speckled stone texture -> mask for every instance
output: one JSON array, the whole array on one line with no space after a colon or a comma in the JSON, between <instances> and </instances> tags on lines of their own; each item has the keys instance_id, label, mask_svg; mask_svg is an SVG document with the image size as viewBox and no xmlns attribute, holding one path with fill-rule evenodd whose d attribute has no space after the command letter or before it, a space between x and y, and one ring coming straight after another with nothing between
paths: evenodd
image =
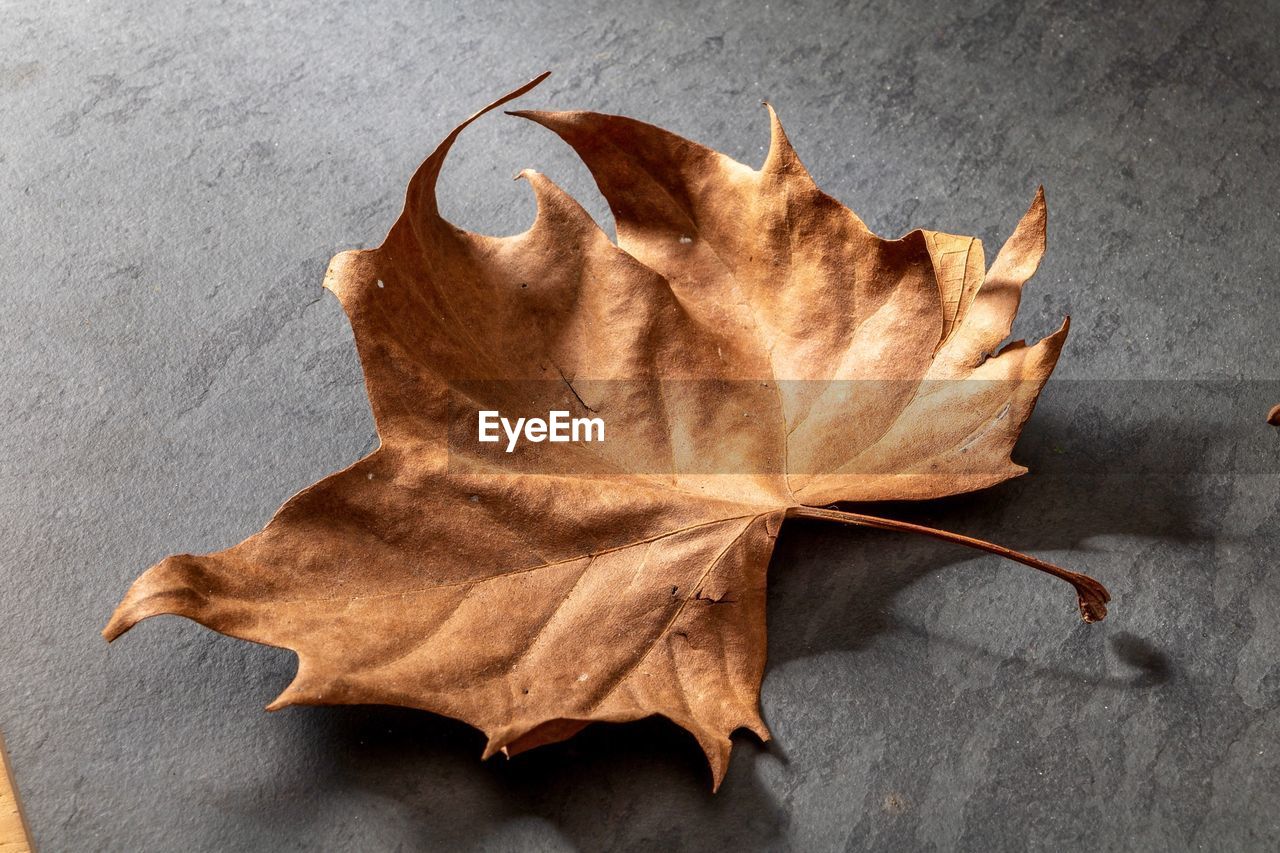
<instances>
[{"instance_id":1,"label":"speckled stone texture","mask_svg":"<svg viewBox=\"0 0 1280 853\"><path fill-rule=\"evenodd\" d=\"M1277 200L1280 189L1280 14L1273 3L745 3L611 2L482 4L190 2L48 4L7 0L0 30L0 418L0 645L0 719L37 843L43 850L745 849L1266 850L1280 848L1280 433L1263 423L1280 390ZM887 511L998 541L1097 575L1115 594L1109 621L1083 626L1066 587L1008 563L923 539L797 523L786 528L771 570L769 661L762 696L773 744L742 736L719 795L691 738L661 722L591 729L567 744L481 764L478 733L423 713L383 708L260 710L292 677L293 655L228 639L176 618L152 620L109 648L97 634L134 575L167 552L219 549L258 529L289 494L366 453L374 440L349 327L320 278L333 252L377 243L397 214L408 175L456 120L545 68L555 74L521 106L600 109L653 120L755 165L764 157L768 97L817 181L886 235L921 226L982 236L992 254L1043 182L1050 208L1049 256L1028 291L1016 333L1037 338L1072 314L1072 337L1018 454L1033 474L980 495ZM444 174L443 210L461 225L500 234L532 221L531 193L509 178L525 165L547 172L608 225L608 212L581 164L544 129L494 114L464 134Z\"/></svg>"}]
</instances>

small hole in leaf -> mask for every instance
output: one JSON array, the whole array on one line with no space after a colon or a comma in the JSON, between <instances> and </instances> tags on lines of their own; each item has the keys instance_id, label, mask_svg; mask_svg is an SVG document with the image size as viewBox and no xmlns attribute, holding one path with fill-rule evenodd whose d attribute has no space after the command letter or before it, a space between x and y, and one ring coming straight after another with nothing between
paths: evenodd
<instances>
[{"instance_id":1,"label":"small hole in leaf","mask_svg":"<svg viewBox=\"0 0 1280 853\"><path fill-rule=\"evenodd\" d=\"M384 288L384 282L380 279L378 280L377 281L377 287L381 289Z\"/></svg>"},{"instance_id":2,"label":"small hole in leaf","mask_svg":"<svg viewBox=\"0 0 1280 853\"><path fill-rule=\"evenodd\" d=\"M693 242L691 237L682 234L679 238L679 242L682 244L690 244Z\"/></svg>"}]
</instances>

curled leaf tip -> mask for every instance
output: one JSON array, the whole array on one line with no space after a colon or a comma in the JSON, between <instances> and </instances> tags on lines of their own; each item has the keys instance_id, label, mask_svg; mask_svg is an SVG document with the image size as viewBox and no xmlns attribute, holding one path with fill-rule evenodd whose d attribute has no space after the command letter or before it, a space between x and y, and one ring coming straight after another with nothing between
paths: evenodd
<instances>
[{"instance_id":1,"label":"curled leaf tip","mask_svg":"<svg viewBox=\"0 0 1280 853\"><path fill-rule=\"evenodd\" d=\"M1280 426L1280 403L1275 406L1273 406L1268 414L1267 419L1268 424L1275 426Z\"/></svg>"},{"instance_id":2,"label":"curled leaf tip","mask_svg":"<svg viewBox=\"0 0 1280 853\"><path fill-rule=\"evenodd\" d=\"M1087 623L1096 623L1104 620L1107 614L1107 602L1109 598L1104 588L1097 591L1080 592L1078 597L1080 612L1083 620Z\"/></svg>"},{"instance_id":3,"label":"curled leaf tip","mask_svg":"<svg viewBox=\"0 0 1280 853\"><path fill-rule=\"evenodd\" d=\"M1078 595L1080 612L1083 620L1087 623L1101 622L1106 617L1108 610L1107 605L1110 600L1110 594L1104 585L1087 575L1076 573L1070 573L1069 581L1075 588Z\"/></svg>"},{"instance_id":4,"label":"curled leaf tip","mask_svg":"<svg viewBox=\"0 0 1280 853\"><path fill-rule=\"evenodd\" d=\"M102 631L101 634L106 642L111 643L129 629L132 623L128 621L117 612Z\"/></svg>"}]
</instances>

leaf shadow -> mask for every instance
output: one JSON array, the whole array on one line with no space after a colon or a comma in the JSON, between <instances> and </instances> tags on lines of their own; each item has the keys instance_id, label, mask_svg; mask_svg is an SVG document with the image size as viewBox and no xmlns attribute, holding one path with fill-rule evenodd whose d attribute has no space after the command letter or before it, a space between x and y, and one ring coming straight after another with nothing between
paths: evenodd
<instances>
[{"instance_id":1,"label":"leaf shadow","mask_svg":"<svg viewBox=\"0 0 1280 853\"><path fill-rule=\"evenodd\" d=\"M1112 423L1103 442L1107 448L1106 459L1062 460L1057 450L1071 438L1060 425L1032 422L1026 431L1018 458L1032 473L984 491L921 503L891 502L847 508L980 537L1024 552L1071 551L1066 568L1089 573L1093 538L1114 535L1138 536L1166 541L1193 542L1211 537L1192 498L1204 474L1170 465L1157 473L1140 469L1115 470L1107 464L1146 444L1153 427L1171 443L1186 447L1203 446L1213 438L1213 429L1182 421L1125 430ZM769 652L771 666L833 650L856 650L886 631L914 630L892 614L895 601L914 584L976 557L970 549L924 537L833 525L819 520L789 520L780 536L769 573ZM1116 656L1147 674L1130 682L1134 686L1164 683L1173 676L1173 663L1146 640L1127 632L1108 636ZM1022 603L1030 609L1042 598L1074 613L1075 596L1065 584L994 557L984 557L984 565L1034 578L1036 600ZM1112 615L1094 630L1110 635L1111 627L1124 621L1123 598L1132 577L1095 574L1113 593ZM974 619L1019 619L1017 612L995 615L974 614ZM1022 660L1021 665L1053 678L1055 673ZM1082 673L1076 677L1084 684L1092 677Z\"/></svg>"},{"instance_id":2,"label":"leaf shadow","mask_svg":"<svg viewBox=\"0 0 1280 853\"><path fill-rule=\"evenodd\" d=\"M288 709L290 735L310 761L284 760L292 774L271 784L224 791L219 804L248 838L301 838L324 823L325 815L356 798L376 805L360 807L361 819L400 828L411 849L524 849L545 844L548 829L574 849L609 849L668 844L677 847L692 834L735 840L743 848L778 846L787 817L753 772L754 756L740 749L725 785L733 794L712 794L706 762L692 738L665 720L650 719L624 725L594 725L565 743L544 747L507 760L499 756L481 763L484 737L466 725L425 712L386 706L348 706Z\"/></svg>"}]
</instances>

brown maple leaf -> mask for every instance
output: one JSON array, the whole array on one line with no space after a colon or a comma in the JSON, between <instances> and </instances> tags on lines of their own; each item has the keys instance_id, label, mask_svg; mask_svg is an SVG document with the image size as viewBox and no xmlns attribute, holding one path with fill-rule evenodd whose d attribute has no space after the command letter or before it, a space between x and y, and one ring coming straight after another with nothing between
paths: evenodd
<instances>
[{"instance_id":1,"label":"brown maple leaf","mask_svg":"<svg viewBox=\"0 0 1280 853\"><path fill-rule=\"evenodd\" d=\"M530 89L541 77L482 110L451 133L412 177L403 211L380 248L335 256L326 277L352 325L381 444L370 456L291 497L261 533L217 554L169 556L136 580L103 633L111 640L152 614L180 614L225 634L296 651L298 675L269 708L300 704L382 703L423 709L465 721L487 734L486 755L517 752L569 737L589 723L663 715L691 732L706 752L717 787L726 771L731 733L742 726L768 738L758 705L765 655L765 572L783 519L805 517L929 535L1010 557L1072 583L1087 621L1103 618L1108 592L1094 580L989 543L894 520L832 509L832 502L933 498L988 487L1024 472L1008 455L1061 351L1067 325L1034 346L1016 342L992 354L1011 329L1023 282L1037 269L1044 247L1045 207L1040 193L988 271L978 240L924 231L885 241L813 184L772 113L771 149L760 171L638 120L585 112L518 112L560 135L586 162L617 219L616 246L577 203L539 173L522 172L537 197L538 216L527 233L499 238L465 232L439 216L434 188L446 153L469 121ZM513 455L450 437L459 398L465 410L538 411L565 408L602 417L611 432L605 443L532 443Z\"/></svg>"}]
</instances>

